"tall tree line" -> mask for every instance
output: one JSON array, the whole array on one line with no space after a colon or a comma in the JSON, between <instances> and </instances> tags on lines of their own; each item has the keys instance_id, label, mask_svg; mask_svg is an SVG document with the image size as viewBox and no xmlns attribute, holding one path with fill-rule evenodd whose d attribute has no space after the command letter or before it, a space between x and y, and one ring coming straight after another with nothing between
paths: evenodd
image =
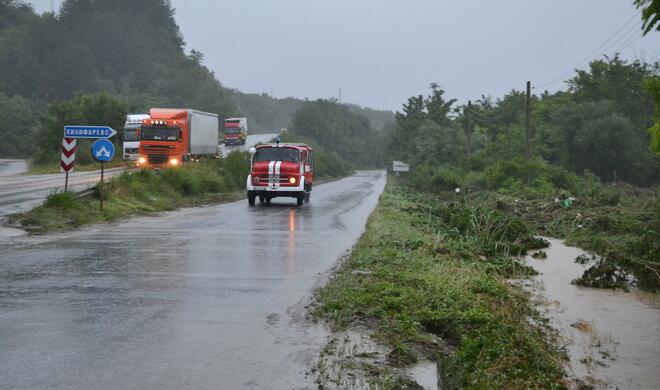
<instances>
[{"instance_id":1,"label":"tall tree line","mask_svg":"<svg viewBox=\"0 0 660 390\"><path fill-rule=\"evenodd\" d=\"M648 130L654 124L654 101L648 83L658 78L660 63L628 62L616 56L593 61L587 70L579 70L567 83L567 89L552 94L545 92L532 95L532 141L534 157L551 165L563 167L578 174L590 171L604 181L624 181L639 185L652 185L660 182L660 159L651 149L651 135ZM456 105L454 100L445 98L443 89L434 84L428 96L416 96L409 98L397 116L397 125L387 136L386 146L389 159L402 159L418 166L426 164L444 165L455 168L481 170L500 161L520 160L524 154L525 116L525 93L520 90L513 90L497 100L483 95L469 105Z\"/></svg>"}]
</instances>

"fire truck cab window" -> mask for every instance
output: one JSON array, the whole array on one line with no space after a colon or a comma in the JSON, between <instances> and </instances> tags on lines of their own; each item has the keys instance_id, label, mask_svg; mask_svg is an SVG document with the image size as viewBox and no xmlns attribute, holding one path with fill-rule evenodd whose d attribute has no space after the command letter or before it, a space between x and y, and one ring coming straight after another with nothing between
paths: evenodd
<instances>
[{"instance_id":1,"label":"fire truck cab window","mask_svg":"<svg viewBox=\"0 0 660 390\"><path fill-rule=\"evenodd\" d=\"M293 162L297 163L300 159L299 152L297 149L288 148L284 147L275 147L271 148L261 148L257 149L257 152L255 157L255 161L259 162L268 161L278 161Z\"/></svg>"}]
</instances>

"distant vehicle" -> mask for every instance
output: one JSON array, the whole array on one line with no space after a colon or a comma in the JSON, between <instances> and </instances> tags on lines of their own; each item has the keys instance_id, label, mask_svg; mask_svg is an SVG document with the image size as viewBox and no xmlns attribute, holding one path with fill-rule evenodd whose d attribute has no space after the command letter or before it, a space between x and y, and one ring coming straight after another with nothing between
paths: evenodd
<instances>
[{"instance_id":1,"label":"distant vehicle","mask_svg":"<svg viewBox=\"0 0 660 390\"><path fill-rule=\"evenodd\" d=\"M140 155L137 166L146 167L158 167L177 166L187 161L196 161L203 157L219 158L218 136L219 122L217 114L203 112L192 109L152 108L150 112L150 118L143 120L140 132Z\"/></svg>"},{"instance_id":2,"label":"distant vehicle","mask_svg":"<svg viewBox=\"0 0 660 390\"><path fill-rule=\"evenodd\" d=\"M123 139L123 151L122 158L126 161L135 161L139 159L139 129L144 119L150 118L148 114L128 114L126 117L126 121L124 126Z\"/></svg>"},{"instance_id":3,"label":"distant vehicle","mask_svg":"<svg viewBox=\"0 0 660 390\"><path fill-rule=\"evenodd\" d=\"M223 137L225 145L245 145L248 131L247 118L226 118L224 125L224 137Z\"/></svg>"},{"instance_id":4,"label":"distant vehicle","mask_svg":"<svg viewBox=\"0 0 660 390\"><path fill-rule=\"evenodd\" d=\"M251 160L251 170L247 180L247 196L249 205L254 205L258 196L261 203L269 204L274 197L291 197L296 198L298 207L309 201L314 177L314 156L312 148L304 144L283 144L279 143L273 144L264 144L250 148Z\"/></svg>"}]
</instances>

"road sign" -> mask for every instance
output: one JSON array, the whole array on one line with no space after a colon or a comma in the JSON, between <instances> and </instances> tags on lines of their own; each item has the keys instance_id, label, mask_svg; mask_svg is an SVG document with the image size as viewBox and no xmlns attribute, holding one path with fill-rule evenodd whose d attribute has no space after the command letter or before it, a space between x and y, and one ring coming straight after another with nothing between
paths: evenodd
<instances>
[{"instance_id":1,"label":"road sign","mask_svg":"<svg viewBox=\"0 0 660 390\"><path fill-rule=\"evenodd\" d=\"M107 126L88 126L68 125L64 127L64 138L86 138L90 139L107 138L114 136L117 132L113 129Z\"/></svg>"},{"instance_id":2,"label":"road sign","mask_svg":"<svg viewBox=\"0 0 660 390\"><path fill-rule=\"evenodd\" d=\"M77 142L76 139L70 138L63 138L61 150L61 172L66 173L73 171L75 159L76 147Z\"/></svg>"},{"instance_id":3,"label":"road sign","mask_svg":"<svg viewBox=\"0 0 660 390\"><path fill-rule=\"evenodd\" d=\"M410 169L408 164L400 161L393 161L393 172L409 172Z\"/></svg>"},{"instance_id":4,"label":"road sign","mask_svg":"<svg viewBox=\"0 0 660 390\"><path fill-rule=\"evenodd\" d=\"M96 160L100 162L106 162L111 161L115 154L114 144L110 141L106 139L99 139L93 143L91 149L92 153L92 157Z\"/></svg>"}]
</instances>

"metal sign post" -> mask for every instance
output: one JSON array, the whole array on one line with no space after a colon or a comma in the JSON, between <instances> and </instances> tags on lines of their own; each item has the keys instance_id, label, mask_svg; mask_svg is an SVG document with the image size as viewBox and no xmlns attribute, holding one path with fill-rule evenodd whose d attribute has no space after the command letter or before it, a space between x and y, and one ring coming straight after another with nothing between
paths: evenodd
<instances>
[{"instance_id":1,"label":"metal sign post","mask_svg":"<svg viewBox=\"0 0 660 390\"><path fill-rule=\"evenodd\" d=\"M99 139L93 143L91 148L92 156L95 160L101 163L101 180L99 186L100 210L103 211L103 198L104 176L104 163L112 160L115 154L114 144L110 141L106 139Z\"/></svg>"},{"instance_id":2,"label":"metal sign post","mask_svg":"<svg viewBox=\"0 0 660 390\"><path fill-rule=\"evenodd\" d=\"M65 173L65 185L64 192L68 191L68 184L69 172L73 171L75 160L76 147L77 141L73 138L68 138L64 137L62 142L61 153L61 158L60 167L61 171Z\"/></svg>"},{"instance_id":3,"label":"metal sign post","mask_svg":"<svg viewBox=\"0 0 660 390\"><path fill-rule=\"evenodd\" d=\"M104 139L109 138L117 134L115 130L107 126L92 126L66 125L64 128L64 137L62 145L61 167L61 171L65 173L65 192L68 191L69 172L73 170L74 165L77 139L79 138L90 139ZM112 149L112 156L114 156L114 146Z\"/></svg>"}]
</instances>

